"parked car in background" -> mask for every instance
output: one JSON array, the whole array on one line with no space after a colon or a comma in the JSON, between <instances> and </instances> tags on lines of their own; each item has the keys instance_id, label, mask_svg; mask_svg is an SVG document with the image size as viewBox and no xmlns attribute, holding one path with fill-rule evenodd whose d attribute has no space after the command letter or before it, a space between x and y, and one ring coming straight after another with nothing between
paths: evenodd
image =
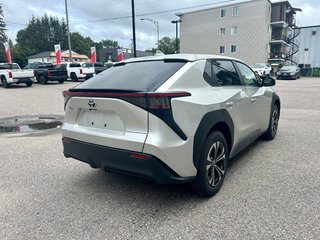
<instances>
[{"instance_id":1,"label":"parked car in background","mask_svg":"<svg viewBox=\"0 0 320 240\"><path fill-rule=\"evenodd\" d=\"M280 100L272 87L276 81L269 77L259 78L250 67L240 60L223 56L209 55L175 54L131 59L125 60L105 71L63 93L65 101L65 121L62 128L64 155L88 163L91 167L111 171L121 172L150 179L158 183L174 183L191 182L196 193L205 196L211 196L218 192L224 180L229 159L233 157L262 135L269 141L276 136L280 111Z\"/></svg>"},{"instance_id":2,"label":"parked car in background","mask_svg":"<svg viewBox=\"0 0 320 240\"><path fill-rule=\"evenodd\" d=\"M94 76L95 74L95 72L94 63L82 63L81 65L83 72L84 75L86 75L85 79L88 79Z\"/></svg>"},{"instance_id":3,"label":"parked car in background","mask_svg":"<svg viewBox=\"0 0 320 240\"><path fill-rule=\"evenodd\" d=\"M58 81L59 83L63 83L68 77L68 73L66 69L67 68L62 67L61 65L55 66L51 63L47 63L36 62L28 64L25 68L26 69L33 69L36 80L41 84L45 84L49 81Z\"/></svg>"},{"instance_id":4,"label":"parked car in background","mask_svg":"<svg viewBox=\"0 0 320 240\"><path fill-rule=\"evenodd\" d=\"M108 67L104 65L105 64L98 62L94 63L90 62L92 63L84 63L82 64L83 74L85 74L87 79L93 76L102 72L108 68Z\"/></svg>"},{"instance_id":5,"label":"parked car in background","mask_svg":"<svg viewBox=\"0 0 320 240\"><path fill-rule=\"evenodd\" d=\"M300 68L298 66L294 65L290 66L284 66L276 73L277 79L288 79L297 80L295 79L300 78Z\"/></svg>"},{"instance_id":6,"label":"parked car in background","mask_svg":"<svg viewBox=\"0 0 320 240\"><path fill-rule=\"evenodd\" d=\"M105 64L101 62L96 62L95 64L94 62L95 74L98 74L104 71L109 68L111 67L105 66Z\"/></svg>"},{"instance_id":7,"label":"parked car in background","mask_svg":"<svg viewBox=\"0 0 320 240\"><path fill-rule=\"evenodd\" d=\"M104 65L107 69L112 68L110 67L114 67L112 66L116 63L112 62L105 62Z\"/></svg>"},{"instance_id":8,"label":"parked car in background","mask_svg":"<svg viewBox=\"0 0 320 240\"><path fill-rule=\"evenodd\" d=\"M268 63L256 63L250 67L260 76L269 76L271 74L272 68L270 64Z\"/></svg>"},{"instance_id":9,"label":"parked car in background","mask_svg":"<svg viewBox=\"0 0 320 240\"><path fill-rule=\"evenodd\" d=\"M83 74L83 70L80 63L61 63L60 66L66 68L68 76L73 81L78 81L80 79L85 79L87 75Z\"/></svg>"},{"instance_id":10,"label":"parked car in background","mask_svg":"<svg viewBox=\"0 0 320 240\"><path fill-rule=\"evenodd\" d=\"M23 71L17 63L0 63L0 75L2 86L5 88L9 88L11 84L16 84L25 83L28 87L32 86L34 79L34 71L25 69Z\"/></svg>"}]
</instances>

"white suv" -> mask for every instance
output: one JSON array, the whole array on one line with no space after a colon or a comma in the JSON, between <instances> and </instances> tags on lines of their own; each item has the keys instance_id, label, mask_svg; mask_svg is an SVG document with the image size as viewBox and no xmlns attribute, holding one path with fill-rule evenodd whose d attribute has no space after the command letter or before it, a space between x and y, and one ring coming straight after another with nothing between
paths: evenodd
<instances>
[{"instance_id":1,"label":"white suv","mask_svg":"<svg viewBox=\"0 0 320 240\"><path fill-rule=\"evenodd\" d=\"M276 135L280 111L280 100L271 87L276 83L274 79L266 77L262 80L242 61L231 58L213 55L196 55L179 54L131 59L116 64L111 68L81 84L64 92L65 102L65 122L62 128L64 155L86 162L92 167L106 170L126 173L147 178L159 183L180 183L190 181L198 194L211 197L219 190L223 182L229 160L263 134L266 139L273 139Z\"/></svg>"}]
</instances>

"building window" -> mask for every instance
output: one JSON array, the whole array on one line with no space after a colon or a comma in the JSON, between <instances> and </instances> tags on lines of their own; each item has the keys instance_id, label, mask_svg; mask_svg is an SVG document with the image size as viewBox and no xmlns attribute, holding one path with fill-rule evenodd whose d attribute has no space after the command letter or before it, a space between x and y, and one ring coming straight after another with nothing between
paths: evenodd
<instances>
[{"instance_id":1,"label":"building window","mask_svg":"<svg viewBox=\"0 0 320 240\"><path fill-rule=\"evenodd\" d=\"M232 26L231 29L231 35L236 35L237 33L237 26Z\"/></svg>"},{"instance_id":2,"label":"building window","mask_svg":"<svg viewBox=\"0 0 320 240\"><path fill-rule=\"evenodd\" d=\"M231 45L231 53L235 53L236 51L236 45Z\"/></svg>"},{"instance_id":3,"label":"building window","mask_svg":"<svg viewBox=\"0 0 320 240\"><path fill-rule=\"evenodd\" d=\"M224 28L220 28L220 35L222 36L226 35L226 29Z\"/></svg>"},{"instance_id":4,"label":"building window","mask_svg":"<svg viewBox=\"0 0 320 240\"><path fill-rule=\"evenodd\" d=\"M312 31L312 35L316 35L316 31Z\"/></svg>"},{"instance_id":5,"label":"building window","mask_svg":"<svg viewBox=\"0 0 320 240\"><path fill-rule=\"evenodd\" d=\"M219 50L220 54L223 54L225 51L225 46L220 46L220 52Z\"/></svg>"},{"instance_id":6,"label":"building window","mask_svg":"<svg viewBox=\"0 0 320 240\"><path fill-rule=\"evenodd\" d=\"M238 16L238 11L239 13L238 8L239 7L233 7L232 10L232 15L233 17Z\"/></svg>"},{"instance_id":7,"label":"building window","mask_svg":"<svg viewBox=\"0 0 320 240\"><path fill-rule=\"evenodd\" d=\"M226 10L225 9L221 9L221 15L220 13L221 18L225 18L226 16Z\"/></svg>"}]
</instances>

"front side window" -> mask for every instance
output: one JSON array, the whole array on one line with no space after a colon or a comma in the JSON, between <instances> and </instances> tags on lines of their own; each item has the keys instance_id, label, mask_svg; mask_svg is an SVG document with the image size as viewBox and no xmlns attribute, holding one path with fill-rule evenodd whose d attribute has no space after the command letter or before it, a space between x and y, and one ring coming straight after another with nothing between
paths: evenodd
<instances>
[{"instance_id":1,"label":"front side window","mask_svg":"<svg viewBox=\"0 0 320 240\"><path fill-rule=\"evenodd\" d=\"M237 45L231 45L231 53L235 53L237 51L236 46Z\"/></svg>"},{"instance_id":2,"label":"front side window","mask_svg":"<svg viewBox=\"0 0 320 240\"><path fill-rule=\"evenodd\" d=\"M237 26L232 26L231 29L231 35L236 35L237 33Z\"/></svg>"},{"instance_id":3,"label":"front side window","mask_svg":"<svg viewBox=\"0 0 320 240\"><path fill-rule=\"evenodd\" d=\"M250 86L258 86L259 84L259 82L257 78L256 77L255 73L247 66L242 63L238 62L237 63L238 69L239 69L242 80L245 85Z\"/></svg>"},{"instance_id":4,"label":"front side window","mask_svg":"<svg viewBox=\"0 0 320 240\"><path fill-rule=\"evenodd\" d=\"M225 18L226 16L226 10L225 9L221 9L221 10L220 14L221 18Z\"/></svg>"},{"instance_id":5,"label":"front side window","mask_svg":"<svg viewBox=\"0 0 320 240\"><path fill-rule=\"evenodd\" d=\"M233 16L238 16L238 7L233 7L232 10L232 16L235 17Z\"/></svg>"}]
</instances>

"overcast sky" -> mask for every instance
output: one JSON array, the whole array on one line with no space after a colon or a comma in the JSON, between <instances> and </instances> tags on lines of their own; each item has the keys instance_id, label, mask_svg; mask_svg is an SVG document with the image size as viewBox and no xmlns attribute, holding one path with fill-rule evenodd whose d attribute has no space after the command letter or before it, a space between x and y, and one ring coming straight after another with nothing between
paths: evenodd
<instances>
[{"instance_id":1,"label":"overcast sky","mask_svg":"<svg viewBox=\"0 0 320 240\"><path fill-rule=\"evenodd\" d=\"M112 39L118 41L121 46L130 48L132 40L131 11L131 0L68 0L68 4L70 27L71 32L77 31L86 36L91 37L94 41L98 41L102 39ZM179 18L174 15L175 12L181 12L184 7L187 10L191 10L198 6L225 1L225 0L135 0L136 20L136 27L137 49L145 50L154 47L157 40L156 26L148 21L140 21L142 17L154 19L159 22L160 38L166 36L175 37L175 25L170 22ZM8 31L9 38L15 41L17 31L25 27L27 22L31 19L32 15L37 16L41 16L45 14L61 17L65 17L65 0L0 0L2 4ZM299 26L320 25L320 17L319 13L320 5L320 0L291 0L290 3L295 7L302 8L303 12L297 14L297 18Z\"/></svg>"}]
</instances>

